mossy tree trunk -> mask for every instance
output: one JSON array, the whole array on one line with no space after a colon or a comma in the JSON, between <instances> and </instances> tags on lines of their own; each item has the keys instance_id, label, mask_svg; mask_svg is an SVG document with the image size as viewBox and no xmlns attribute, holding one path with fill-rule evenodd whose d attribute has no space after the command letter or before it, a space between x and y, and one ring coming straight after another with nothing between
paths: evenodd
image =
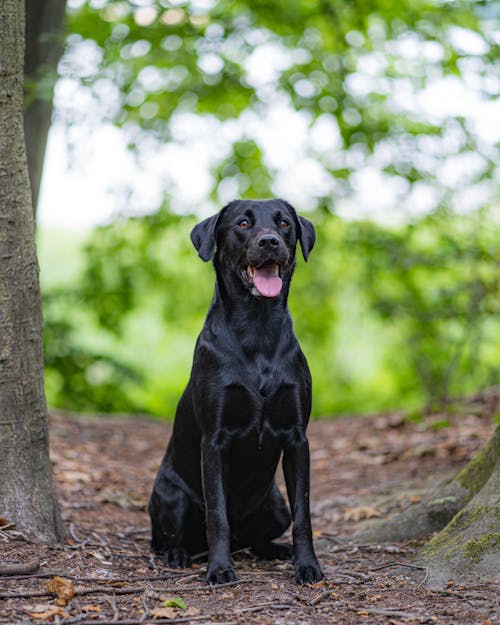
<instances>
[{"instance_id":1,"label":"mossy tree trunk","mask_svg":"<svg viewBox=\"0 0 500 625\"><path fill-rule=\"evenodd\" d=\"M417 557L416 563L425 567L427 572L426 584L430 587L443 587L449 580L464 581L476 581L482 577L500 580L500 463L498 459L487 481L479 491L453 518L448 525L431 540ZM498 442L500 438L500 426L495 433Z\"/></svg>"},{"instance_id":2,"label":"mossy tree trunk","mask_svg":"<svg viewBox=\"0 0 500 625\"><path fill-rule=\"evenodd\" d=\"M498 427L494 434L472 460L449 481L437 487L430 498L386 520L375 523L352 536L355 542L381 542L400 541L418 538L439 530L446 526L459 511L477 494L486 483L491 475L500 455L500 435Z\"/></svg>"},{"instance_id":3,"label":"mossy tree trunk","mask_svg":"<svg viewBox=\"0 0 500 625\"><path fill-rule=\"evenodd\" d=\"M416 562L427 569L427 585L434 587L443 586L448 580L463 581L476 579L481 576L500 579L500 426L498 426L489 440L478 453L451 481L436 489L431 498L385 521L381 521L356 534L352 539L357 542L384 542L399 541L417 538L439 530L439 532L427 545L418 556Z\"/></svg>"},{"instance_id":4,"label":"mossy tree trunk","mask_svg":"<svg viewBox=\"0 0 500 625\"><path fill-rule=\"evenodd\" d=\"M24 0L3 0L0 4L0 355L0 516L15 523L27 538L48 543L56 542L62 536L62 526L57 506L48 451L47 411L44 390L43 367L41 302L34 232L34 222L28 174L23 126Z\"/></svg>"}]
</instances>

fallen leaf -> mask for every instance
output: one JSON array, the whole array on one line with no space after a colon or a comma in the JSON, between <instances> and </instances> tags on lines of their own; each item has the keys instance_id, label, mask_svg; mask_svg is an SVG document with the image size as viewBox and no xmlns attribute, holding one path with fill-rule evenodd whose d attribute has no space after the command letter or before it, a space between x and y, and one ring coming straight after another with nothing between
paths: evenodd
<instances>
[{"instance_id":1,"label":"fallen leaf","mask_svg":"<svg viewBox=\"0 0 500 625\"><path fill-rule=\"evenodd\" d=\"M310 584L308 584L309 587L313 589L323 588L325 584L324 585L324 580L320 580L320 581Z\"/></svg>"},{"instance_id":2,"label":"fallen leaf","mask_svg":"<svg viewBox=\"0 0 500 625\"><path fill-rule=\"evenodd\" d=\"M164 618L168 619L175 618L179 615L178 614L177 610L171 607L163 607L159 608L156 608L150 611L153 618Z\"/></svg>"},{"instance_id":3,"label":"fallen leaf","mask_svg":"<svg viewBox=\"0 0 500 625\"><path fill-rule=\"evenodd\" d=\"M62 607L58 606L53 606L43 611L33 611L28 614L33 618L43 620L54 620L54 617L57 616L64 618L69 617L69 613Z\"/></svg>"},{"instance_id":4,"label":"fallen leaf","mask_svg":"<svg viewBox=\"0 0 500 625\"><path fill-rule=\"evenodd\" d=\"M192 606L188 608L182 613L182 616L196 616L200 614L200 609L193 606Z\"/></svg>"},{"instance_id":5,"label":"fallen leaf","mask_svg":"<svg viewBox=\"0 0 500 625\"><path fill-rule=\"evenodd\" d=\"M101 607L97 605L85 605L80 608L82 612L86 613L91 612L96 612L100 613L101 611Z\"/></svg>"},{"instance_id":6,"label":"fallen leaf","mask_svg":"<svg viewBox=\"0 0 500 625\"><path fill-rule=\"evenodd\" d=\"M143 499L131 497L120 491L104 490L97 498L100 502L113 504L123 509L132 510L139 510L144 511L147 507L147 501Z\"/></svg>"},{"instance_id":7,"label":"fallen leaf","mask_svg":"<svg viewBox=\"0 0 500 625\"><path fill-rule=\"evenodd\" d=\"M350 508L346 509L343 513L343 519L347 521L352 521L357 522L361 520L372 518L379 518L383 516L381 512L375 508L367 506L360 506L358 507Z\"/></svg>"},{"instance_id":8,"label":"fallen leaf","mask_svg":"<svg viewBox=\"0 0 500 625\"><path fill-rule=\"evenodd\" d=\"M70 484L81 483L89 483L91 480L91 476L87 473L82 471L72 470L67 470L59 473L59 477L61 480Z\"/></svg>"},{"instance_id":9,"label":"fallen leaf","mask_svg":"<svg viewBox=\"0 0 500 625\"><path fill-rule=\"evenodd\" d=\"M166 607L170 607L177 608L183 610L185 610L187 606L185 602L182 598L178 597L173 597L167 599L163 601L163 606Z\"/></svg>"},{"instance_id":10,"label":"fallen leaf","mask_svg":"<svg viewBox=\"0 0 500 625\"><path fill-rule=\"evenodd\" d=\"M59 606L65 606L74 597L74 586L72 580L56 576L53 579L49 580L45 584L47 591L57 596L55 603Z\"/></svg>"}]
</instances>

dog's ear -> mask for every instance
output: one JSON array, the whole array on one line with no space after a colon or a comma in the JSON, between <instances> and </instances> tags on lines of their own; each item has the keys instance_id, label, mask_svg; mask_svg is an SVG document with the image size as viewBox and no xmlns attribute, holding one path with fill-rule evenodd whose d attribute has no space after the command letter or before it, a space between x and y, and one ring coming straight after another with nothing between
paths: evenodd
<instances>
[{"instance_id":1,"label":"dog's ear","mask_svg":"<svg viewBox=\"0 0 500 625\"><path fill-rule=\"evenodd\" d=\"M191 240L201 259L206 262L210 260L214 253L216 243L215 232L217 223L219 218L219 214L217 214L204 220L195 226L191 232Z\"/></svg>"},{"instance_id":2,"label":"dog's ear","mask_svg":"<svg viewBox=\"0 0 500 625\"><path fill-rule=\"evenodd\" d=\"M310 253L314 246L316 239L316 235L315 228L311 221L303 217L297 215L296 210L287 202L281 199L277 200L284 205L292 215L293 215L297 230L297 239L299 240L302 250L304 260L307 261Z\"/></svg>"},{"instance_id":3,"label":"dog's ear","mask_svg":"<svg viewBox=\"0 0 500 625\"><path fill-rule=\"evenodd\" d=\"M301 246L304 259L306 261L308 260L309 254L313 248L316 240L316 235L315 228L312 222L305 218L298 215L298 221L300 225L300 230L299 239Z\"/></svg>"}]
</instances>

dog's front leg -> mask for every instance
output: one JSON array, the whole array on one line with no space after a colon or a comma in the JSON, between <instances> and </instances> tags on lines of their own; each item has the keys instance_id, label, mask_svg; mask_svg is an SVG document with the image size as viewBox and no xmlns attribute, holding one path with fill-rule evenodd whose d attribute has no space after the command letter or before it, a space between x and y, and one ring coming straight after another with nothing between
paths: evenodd
<instances>
[{"instance_id":1,"label":"dog's front leg","mask_svg":"<svg viewBox=\"0 0 500 625\"><path fill-rule=\"evenodd\" d=\"M230 547L230 530L227 515L226 497L225 496L222 451L208 441L203 441L201 458L202 470L203 490L206 512L207 538L209 553L206 580L208 584L219 584L232 582L237 579L232 566Z\"/></svg>"},{"instance_id":2,"label":"dog's front leg","mask_svg":"<svg viewBox=\"0 0 500 625\"><path fill-rule=\"evenodd\" d=\"M286 484L293 520L293 540L295 559L295 575L297 583L302 584L316 582L324 578L322 573L313 548L312 531L310 519L309 498L309 486L310 482L309 471L310 463L308 442L305 436L298 442L293 442L284 449L283 465Z\"/></svg>"}]
</instances>

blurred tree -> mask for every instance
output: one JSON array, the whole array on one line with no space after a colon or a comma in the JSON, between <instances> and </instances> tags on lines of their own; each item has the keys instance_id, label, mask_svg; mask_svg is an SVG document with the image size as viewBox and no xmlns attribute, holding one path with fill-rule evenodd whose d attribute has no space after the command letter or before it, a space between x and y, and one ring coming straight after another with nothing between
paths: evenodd
<instances>
[{"instance_id":1,"label":"blurred tree","mask_svg":"<svg viewBox=\"0 0 500 625\"><path fill-rule=\"evenodd\" d=\"M392 366L399 371L400 386L411 392L419 384L430 409L445 405L453 396L460 396L483 384L494 384L498 379L500 370L493 360L488 366L482 356L480 346L495 340L489 333L489 320L497 318L500 311L500 259L498 255L498 232L491 228L493 221L485 210L466 216L443 212L436 212L396 230L382 227L370 222L352 226L345 242L364 259L360 267L360 286L369 298L371 309L387 322L401 324L401 339L407 344L394 351Z\"/></svg>"},{"instance_id":2,"label":"blurred tree","mask_svg":"<svg viewBox=\"0 0 500 625\"><path fill-rule=\"evenodd\" d=\"M126 129L132 146L173 140L172 119L188 112L241 121L226 162L217 168L227 183L227 177L238 180L237 189L249 195L262 193L260 175L268 168L275 177L280 165L256 156L265 149L265 140L250 121L264 118L278 105L295 107L307 118L312 133L323 140L309 142L308 153L331 175L328 206L331 210L358 185L359 171L369 166L381 172L382 180L409 200L435 191L434 205L456 202L464 186L481 185L482 192L491 197L491 175L498 160L498 150L479 138L473 120L464 117L464 107L448 101L440 113L430 114L425 100L441 84L441 98L474 85L478 103L494 97L498 87L493 77L498 75L497 12L484 2L379 1L354 3L293 0L289 2L166 1L72 0L69 5L70 36L61 74L65 80L86 86L96 103L96 113ZM462 169L470 162L469 170L448 183L442 171L456 163ZM78 120L82 113L68 103L60 114Z\"/></svg>"},{"instance_id":3,"label":"blurred tree","mask_svg":"<svg viewBox=\"0 0 500 625\"><path fill-rule=\"evenodd\" d=\"M0 143L0 420L0 515L16 525L27 537L39 541L51 543L62 537L62 526L51 476L51 468L48 449L47 414L43 381L42 328L41 306L34 232L34 225L23 131L23 102L24 2L17 0L4 0L0 8Z\"/></svg>"},{"instance_id":4,"label":"blurred tree","mask_svg":"<svg viewBox=\"0 0 500 625\"><path fill-rule=\"evenodd\" d=\"M53 104L53 89L57 76L57 66L64 50L64 37L63 24L67 0L25 0L26 14L25 53L24 71L25 77L25 101L24 122L25 136L33 209L36 216L36 211L48 133L51 123Z\"/></svg>"},{"instance_id":5,"label":"blurred tree","mask_svg":"<svg viewBox=\"0 0 500 625\"><path fill-rule=\"evenodd\" d=\"M302 307L296 321L316 369L316 412L381 408L385 402L433 403L495 380L495 298L497 294L494 218L489 208L498 196L498 178L493 175L500 151L460 103L461 93L472 92L475 105L488 103L498 90L498 12L485 2L337 2L240 2L188 0L69 0L67 51L60 65L62 92L73 94L57 108L57 115L67 123L108 119L126 131L131 147L146 160L166 142L183 141L178 121L209 120L227 146L214 160L212 200L218 208L229 193L250 198L284 192L293 203L295 193L322 209L315 215L321 231L315 261L296 276L291 305ZM125 219L96 231L88 245L83 291L100 327L115 335L128 331L135 314L152 317L154 308L166 324L180 324L188 335L203 314L207 270L194 264L188 238L189 217L184 224L174 217L167 200L154 216ZM314 164L317 175L288 193L286 184L294 181L297 163L287 158L283 164L269 153L267 136L271 118L295 107L305 122L305 148L300 160ZM347 217L356 204L378 208L378 217L390 222L383 209L401 214L395 227L327 219L335 211ZM102 351L89 352L83 370L80 343L77 362L63 368L54 351L48 351L48 365L94 378L91 364L105 357ZM79 333L58 323L48 324L48 345ZM77 88L89 95L83 112L74 96ZM162 245L179 255L166 267ZM393 199L388 207L376 196L389 189ZM121 379L110 357L107 373ZM188 276L201 288L189 294ZM369 176L378 184L365 188L364 177ZM300 302L316 302L311 312ZM455 217L467 211L471 218Z\"/></svg>"}]
</instances>

